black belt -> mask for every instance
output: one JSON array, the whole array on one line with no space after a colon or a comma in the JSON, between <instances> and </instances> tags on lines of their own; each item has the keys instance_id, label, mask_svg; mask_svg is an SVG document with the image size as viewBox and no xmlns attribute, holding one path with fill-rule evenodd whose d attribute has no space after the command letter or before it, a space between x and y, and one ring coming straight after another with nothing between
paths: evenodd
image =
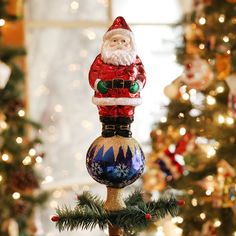
<instances>
[{"instance_id":1,"label":"black belt","mask_svg":"<svg viewBox=\"0 0 236 236\"><path fill-rule=\"evenodd\" d=\"M130 88L131 84L132 86L132 81L120 79L112 79L114 80L104 81L106 84L107 88Z\"/></svg>"}]
</instances>

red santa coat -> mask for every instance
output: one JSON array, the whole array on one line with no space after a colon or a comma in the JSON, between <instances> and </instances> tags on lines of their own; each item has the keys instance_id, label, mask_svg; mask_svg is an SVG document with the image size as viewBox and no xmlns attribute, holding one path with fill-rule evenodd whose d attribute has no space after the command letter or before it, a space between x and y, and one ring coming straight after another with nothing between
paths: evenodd
<instances>
[{"instance_id":1,"label":"red santa coat","mask_svg":"<svg viewBox=\"0 0 236 236\"><path fill-rule=\"evenodd\" d=\"M146 81L146 77L143 65L139 57L137 55L135 62L128 66L121 66L123 65L118 66L104 63L101 58L101 54L99 54L94 61L90 69L89 74L89 81L90 85L95 91L93 99L93 103L99 106L136 106L141 104L140 91L145 85ZM125 81L130 81L134 82L135 81L139 84L140 90L134 94L130 93L128 88L109 88L107 93L105 94L100 93L97 89L97 84L100 80L105 82L106 81L110 81L116 79L121 79Z\"/></svg>"}]
</instances>

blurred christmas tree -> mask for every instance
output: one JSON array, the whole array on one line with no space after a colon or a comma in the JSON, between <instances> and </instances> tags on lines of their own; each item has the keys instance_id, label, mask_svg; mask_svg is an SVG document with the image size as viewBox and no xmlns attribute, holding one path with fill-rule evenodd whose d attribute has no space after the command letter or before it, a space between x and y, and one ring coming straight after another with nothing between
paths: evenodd
<instances>
[{"instance_id":1,"label":"blurred christmas tree","mask_svg":"<svg viewBox=\"0 0 236 236\"><path fill-rule=\"evenodd\" d=\"M0 213L0 236L32 236L36 232L36 228L33 222L33 212L36 204L41 204L44 200L45 195L35 195L35 191L39 186L39 178L35 172L34 168L34 164L42 161L42 156L34 147L42 142L34 135L29 135L29 131L37 130L40 126L30 120L26 117L26 82L23 71L24 67L24 60L21 56L25 55L25 49L11 46L13 41L19 43L23 37L23 30L20 35L18 30L22 29L23 23L19 14L20 4L23 1L12 1L0 0L0 29L1 33L0 44ZM11 34L10 29L14 29L18 34Z\"/></svg>"},{"instance_id":2,"label":"blurred christmas tree","mask_svg":"<svg viewBox=\"0 0 236 236\"><path fill-rule=\"evenodd\" d=\"M148 160L149 169L144 178L146 190L150 191L163 189L168 184L177 189L181 190L186 195L187 205L182 209L181 216L177 221L183 229L183 236L192 236L196 235L207 236L229 236L236 235L236 177L235 173L236 161L236 67L236 0L195 0L192 13L185 16L183 23L185 31L182 45L177 48L177 54L178 62L185 67L182 75L165 88L165 93L171 100L168 106L167 115L160 120L151 134L153 147L153 151Z\"/></svg>"}]
</instances>

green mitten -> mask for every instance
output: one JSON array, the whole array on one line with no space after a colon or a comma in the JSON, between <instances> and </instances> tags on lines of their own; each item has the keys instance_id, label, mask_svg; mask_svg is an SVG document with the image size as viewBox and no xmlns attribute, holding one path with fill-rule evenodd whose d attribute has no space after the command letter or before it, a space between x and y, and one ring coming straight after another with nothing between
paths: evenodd
<instances>
[{"instance_id":1,"label":"green mitten","mask_svg":"<svg viewBox=\"0 0 236 236\"><path fill-rule=\"evenodd\" d=\"M139 89L139 84L136 82L135 82L130 86L129 91L131 93L137 93Z\"/></svg>"},{"instance_id":2,"label":"green mitten","mask_svg":"<svg viewBox=\"0 0 236 236\"><path fill-rule=\"evenodd\" d=\"M105 94L108 92L108 89L105 83L106 82L100 81L99 81L97 85L97 88L100 93Z\"/></svg>"}]
</instances>

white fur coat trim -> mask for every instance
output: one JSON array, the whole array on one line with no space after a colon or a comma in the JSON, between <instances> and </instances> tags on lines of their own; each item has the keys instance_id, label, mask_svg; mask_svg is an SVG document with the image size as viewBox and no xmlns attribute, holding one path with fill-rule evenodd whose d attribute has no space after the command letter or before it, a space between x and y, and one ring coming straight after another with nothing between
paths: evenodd
<instances>
[{"instance_id":1,"label":"white fur coat trim","mask_svg":"<svg viewBox=\"0 0 236 236\"><path fill-rule=\"evenodd\" d=\"M99 92L97 88L98 83L102 80L99 79L96 79L94 85L94 90L98 92Z\"/></svg>"},{"instance_id":2,"label":"white fur coat trim","mask_svg":"<svg viewBox=\"0 0 236 236\"><path fill-rule=\"evenodd\" d=\"M118 98L110 98L112 97L106 98L102 98L94 97L93 96L92 101L95 105L104 106L114 106L118 105L129 106L136 106L141 105L142 101L142 99L140 98L124 98L126 97Z\"/></svg>"},{"instance_id":3,"label":"white fur coat trim","mask_svg":"<svg viewBox=\"0 0 236 236\"><path fill-rule=\"evenodd\" d=\"M140 80L136 80L137 84L138 82L139 87L139 91L141 91L143 88L143 84Z\"/></svg>"}]
</instances>

